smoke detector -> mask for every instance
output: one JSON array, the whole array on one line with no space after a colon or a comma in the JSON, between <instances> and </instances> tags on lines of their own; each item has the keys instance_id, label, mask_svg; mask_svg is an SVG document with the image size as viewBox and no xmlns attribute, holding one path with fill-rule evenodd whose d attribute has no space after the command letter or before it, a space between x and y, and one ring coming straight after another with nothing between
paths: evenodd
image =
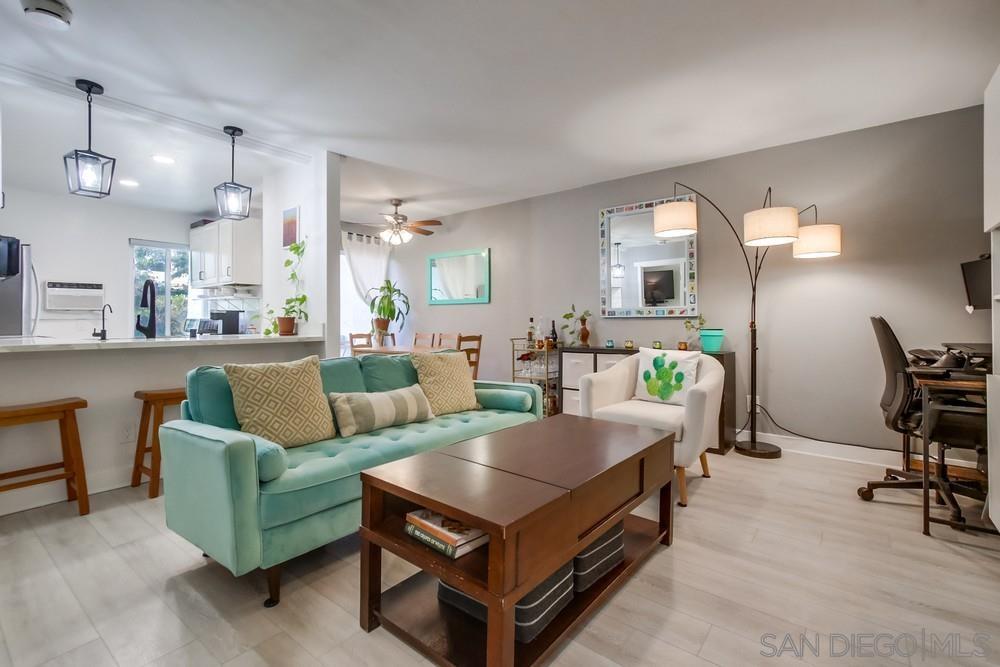
<instances>
[{"instance_id":1,"label":"smoke detector","mask_svg":"<svg viewBox=\"0 0 1000 667\"><path fill-rule=\"evenodd\" d=\"M73 14L67 3L62 0L21 0L25 16L28 20L36 25L50 29L64 31L69 29Z\"/></svg>"}]
</instances>

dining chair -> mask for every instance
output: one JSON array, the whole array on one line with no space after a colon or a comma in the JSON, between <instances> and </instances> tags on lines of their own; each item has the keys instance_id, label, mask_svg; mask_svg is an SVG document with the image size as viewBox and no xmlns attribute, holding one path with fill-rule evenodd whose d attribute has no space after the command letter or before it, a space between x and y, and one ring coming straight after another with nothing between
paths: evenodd
<instances>
[{"instance_id":1,"label":"dining chair","mask_svg":"<svg viewBox=\"0 0 1000 667\"><path fill-rule=\"evenodd\" d=\"M439 348L454 349L459 349L459 341L462 335L458 333L438 333L436 336L436 340L435 347Z\"/></svg>"},{"instance_id":2,"label":"dining chair","mask_svg":"<svg viewBox=\"0 0 1000 667\"><path fill-rule=\"evenodd\" d=\"M478 373L483 336L481 335L459 335L457 349L466 353L474 380L478 380Z\"/></svg>"},{"instance_id":3,"label":"dining chair","mask_svg":"<svg viewBox=\"0 0 1000 667\"><path fill-rule=\"evenodd\" d=\"M349 333L350 341L350 346L352 357L358 351L372 348L372 333Z\"/></svg>"},{"instance_id":4,"label":"dining chair","mask_svg":"<svg viewBox=\"0 0 1000 667\"><path fill-rule=\"evenodd\" d=\"M431 333L414 333L413 347L434 347L435 339L435 334Z\"/></svg>"}]
</instances>

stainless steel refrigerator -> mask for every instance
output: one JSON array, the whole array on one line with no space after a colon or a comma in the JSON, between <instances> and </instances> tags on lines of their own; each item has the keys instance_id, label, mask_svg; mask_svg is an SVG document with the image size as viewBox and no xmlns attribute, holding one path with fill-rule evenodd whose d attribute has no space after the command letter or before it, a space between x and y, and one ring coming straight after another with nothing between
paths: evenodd
<instances>
[{"instance_id":1,"label":"stainless steel refrigerator","mask_svg":"<svg viewBox=\"0 0 1000 667\"><path fill-rule=\"evenodd\" d=\"M9 275L0 275L0 336L32 336L34 327L36 310L37 283L34 276L31 259L31 244L20 244L16 251L19 259L16 271L12 270L4 271Z\"/></svg>"}]
</instances>

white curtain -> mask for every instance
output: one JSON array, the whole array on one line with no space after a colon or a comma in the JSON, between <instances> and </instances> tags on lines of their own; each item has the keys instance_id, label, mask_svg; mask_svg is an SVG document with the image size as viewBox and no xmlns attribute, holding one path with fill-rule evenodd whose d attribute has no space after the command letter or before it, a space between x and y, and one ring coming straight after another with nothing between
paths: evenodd
<instances>
[{"instance_id":1,"label":"white curtain","mask_svg":"<svg viewBox=\"0 0 1000 667\"><path fill-rule=\"evenodd\" d=\"M386 280L387 274L390 246L376 237L342 232L342 245L356 292L362 301L366 301L366 295L371 288L379 287Z\"/></svg>"}]
</instances>

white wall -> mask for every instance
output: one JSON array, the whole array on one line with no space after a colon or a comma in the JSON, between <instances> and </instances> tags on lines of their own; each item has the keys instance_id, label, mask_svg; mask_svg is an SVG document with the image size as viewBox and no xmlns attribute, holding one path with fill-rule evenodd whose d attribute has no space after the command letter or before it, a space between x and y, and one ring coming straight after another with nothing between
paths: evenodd
<instances>
[{"instance_id":1,"label":"white wall","mask_svg":"<svg viewBox=\"0 0 1000 667\"><path fill-rule=\"evenodd\" d=\"M983 108L976 107L635 176L444 218L434 237L420 238L393 251L391 273L414 304L404 341L415 331L456 331L485 334L481 378L510 379L510 337L524 335L530 315L546 330L572 304L598 312L598 212L602 208L670 195L674 179L689 184L711 196L740 229L743 212L759 207L766 187L775 186L775 205L818 205L822 221L843 225L843 256L824 260L793 260L789 247L771 249L760 282L758 311L761 400L784 425L819 439L898 448L899 438L885 428L878 404L885 378L869 318L880 313L889 319L905 347L938 347L942 341L984 341L989 339L989 313L965 313L965 296L959 264L989 250L983 230ZM709 325L726 328L726 347L737 352L737 396L747 394L749 288L742 256L728 227L704 202L699 208L699 303ZM492 247L492 304L428 307L425 271L429 253ZM598 316L588 323L594 341L634 339L641 345L660 338L667 346L686 337L682 320L603 320ZM737 417L742 424L746 409L740 399Z\"/></svg>"},{"instance_id":2,"label":"white wall","mask_svg":"<svg viewBox=\"0 0 1000 667\"><path fill-rule=\"evenodd\" d=\"M0 210L0 234L17 237L32 245L33 260L40 284L40 299L44 305L44 281L102 282L105 286L105 301L115 310L108 318L109 337L133 337L135 319L130 319L133 294L131 238L187 244L190 223L197 219L193 215L159 210L138 208L115 203L113 197L100 200L66 194L56 195L12 188L7 188L6 209ZM41 308L36 334L64 338L79 338L89 336L95 326L100 329L101 313L70 313L48 312Z\"/></svg>"},{"instance_id":3,"label":"white wall","mask_svg":"<svg viewBox=\"0 0 1000 667\"><path fill-rule=\"evenodd\" d=\"M325 324L336 341L339 337L340 156L324 152L315 154L309 164L294 164L266 175L264 180L263 231L263 303L272 307L279 315L284 301L294 291L283 262L291 255L282 246L282 211L296 206L300 207L299 238L308 241L300 275L303 279L302 288L308 299L309 322L299 326L300 333L321 334ZM338 351L330 351L334 357Z\"/></svg>"},{"instance_id":4,"label":"white wall","mask_svg":"<svg viewBox=\"0 0 1000 667\"><path fill-rule=\"evenodd\" d=\"M1000 226L1000 67L998 67L984 93L984 223L986 232Z\"/></svg>"}]
</instances>

